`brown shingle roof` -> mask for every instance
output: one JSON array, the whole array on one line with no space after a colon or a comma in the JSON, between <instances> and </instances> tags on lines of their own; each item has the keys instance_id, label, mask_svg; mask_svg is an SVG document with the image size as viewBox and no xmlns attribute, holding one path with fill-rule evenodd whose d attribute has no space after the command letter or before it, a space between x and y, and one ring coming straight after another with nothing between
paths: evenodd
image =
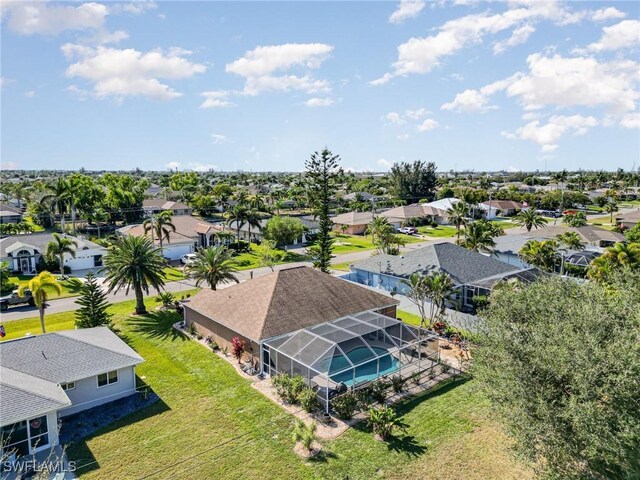
<instances>
[{"instance_id":1,"label":"brown shingle roof","mask_svg":"<svg viewBox=\"0 0 640 480\"><path fill-rule=\"evenodd\" d=\"M334 224L355 225L364 225L368 224L372 221L374 216L371 212L349 212L330 218Z\"/></svg>"},{"instance_id":2,"label":"brown shingle roof","mask_svg":"<svg viewBox=\"0 0 640 480\"><path fill-rule=\"evenodd\" d=\"M535 237L552 238L556 237L556 235L568 232L574 232L581 236L584 241L589 243L603 241L620 242L625 240L625 236L619 233L607 230L597 226L570 227L569 226L557 226L551 226L534 231Z\"/></svg>"},{"instance_id":3,"label":"brown shingle roof","mask_svg":"<svg viewBox=\"0 0 640 480\"><path fill-rule=\"evenodd\" d=\"M388 296L307 267L297 267L281 270L219 291L203 290L196 294L186 306L247 338L256 342L360 312L398 304L398 301Z\"/></svg>"},{"instance_id":4,"label":"brown shingle roof","mask_svg":"<svg viewBox=\"0 0 640 480\"><path fill-rule=\"evenodd\" d=\"M169 237L169 241L164 240L164 244L179 243L196 240L198 237L198 233L208 233L210 229L218 230L217 226L189 215L173 215L170 222L176 227L176 232L170 231ZM134 236L151 235L150 231L145 233L144 227L141 223L140 225L128 226L120 230L121 233ZM158 243L158 239L154 238L155 242Z\"/></svg>"}]
</instances>

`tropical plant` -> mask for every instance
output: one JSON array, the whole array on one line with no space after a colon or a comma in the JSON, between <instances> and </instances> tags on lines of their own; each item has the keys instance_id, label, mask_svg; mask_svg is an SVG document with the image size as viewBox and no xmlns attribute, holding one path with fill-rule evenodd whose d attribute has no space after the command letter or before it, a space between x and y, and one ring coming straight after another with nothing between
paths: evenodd
<instances>
[{"instance_id":1,"label":"tropical plant","mask_svg":"<svg viewBox=\"0 0 640 480\"><path fill-rule=\"evenodd\" d=\"M392 434L394 430L399 429L404 430L408 427L397 415L394 409L386 405L384 406L370 409L369 414L368 424L372 429L375 435L377 435L381 440L386 441Z\"/></svg>"},{"instance_id":2,"label":"tropical plant","mask_svg":"<svg viewBox=\"0 0 640 480\"><path fill-rule=\"evenodd\" d=\"M161 292L157 295L155 299L156 301L161 303L165 308L170 306L174 304L175 298L175 297L172 292L168 292L164 291L166 292Z\"/></svg>"},{"instance_id":3,"label":"tropical plant","mask_svg":"<svg viewBox=\"0 0 640 480\"><path fill-rule=\"evenodd\" d=\"M10 280L10 268L8 262L0 262L0 291L4 292L4 291L8 290L11 285Z\"/></svg>"},{"instance_id":4,"label":"tropical plant","mask_svg":"<svg viewBox=\"0 0 640 480\"><path fill-rule=\"evenodd\" d=\"M593 260L590 265L587 274L590 279L603 281L607 282L616 271L625 270L636 270L640 268L640 243L623 243L619 242L610 247L606 248L604 253L599 257Z\"/></svg>"},{"instance_id":5,"label":"tropical plant","mask_svg":"<svg viewBox=\"0 0 640 480\"><path fill-rule=\"evenodd\" d=\"M358 406L358 399L357 395L353 392L347 392L335 398L331 401L331 406L338 416L340 418L344 420L349 420L353 417Z\"/></svg>"},{"instance_id":6,"label":"tropical plant","mask_svg":"<svg viewBox=\"0 0 640 480\"><path fill-rule=\"evenodd\" d=\"M286 257L287 253L276 248L275 241L267 240L254 247L254 253L256 256L261 267L269 267L273 273L274 270L274 266L284 261Z\"/></svg>"},{"instance_id":7,"label":"tropical plant","mask_svg":"<svg viewBox=\"0 0 640 480\"><path fill-rule=\"evenodd\" d=\"M197 287L204 282L208 284L212 290L216 290L218 284L234 281L239 284L239 281L235 274L238 270L238 263L233 257L233 253L225 246L203 248L197 252L194 261L186 267L185 271L195 278Z\"/></svg>"},{"instance_id":8,"label":"tropical plant","mask_svg":"<svg viewBox=\"0 0 640 480\"><path fill-rule=\"evenodd\" d=\"M393 375L391 378L391 384L393 389L395 393L400 393L403 391L408 380L408 378L405 378L398 374L397 375Z\"/></svg>"},{"instance_id":9,"label":"tropical plant","mask_svg":"<svg viewBox=\"0 0 640 480\"><path fill-rule=\"evenodd\" d=\"M45 186L45 190L48 192L41 199L41 204L49 206L52 212L56 212L60 215L61 227L61 231L65 233L65 216L69 202L69 185L63 177L59 177L55 183L50 183Z\"/></svg>"},{"instance_id":10,"label":"tropical plant","mask_svg":"<svg viewBox=\"0 0 640 480\"><path fill-rule=\"evenodd\" d=\"M388 218L381 216L376 216L368 225L365 232L367 235L371 236L371 240L374 245L380 245L384 238L394 234L394 227L389 223Z\"/></svg>"},{"instance_id":11,"label":"tropical plant","mask_svg":"<svg viewBox=\"0 0 640 480\"><path fill-rule=\"evenodd\" d=\"M610 223L613 224L613 215L618 209L617 202L616 204L615 200L611 199L603 207L604 211L610 214Z\"/></svg>"},{"instance_id":12,"label":"tropical plant","mask_svg":"<svg viewBox=\"0 0 640 480\"><path fill-rule=\"evenodd\" d=\"M251 242L251 231L252 227L256 228L259 232L262 228L261 221L262 217L259 212L256 208L251 208L246 211L245 220L248 227L248 238Z\"/></svg>"},{"instance_id":13,"label":"tropical plant","mask_svg":"<svg viewBox=\"0 0 640 480\"><path fill-rule=\"evenodd\" d=\"M316 440L316 432L317 426L315 422L311 422L308 426L300 419L294 419L293 441L296 443L300 443L307 452L310 452L313 444Z\"/></svg>"},{"instance_id":14,"label":"tropical plant","mask_svg":"<svg viewBox=\"0 0 640 480\"><path fill-rule=\"evenodd\" d=\"M408 287L407 296L417 307L421 318L420 329L425 328L430 328L432 324L440 319L446 310L446 305L451 302L454 294L454 284L452 278L446 272L436 271L424 275L417 273L412 273L408 279L404 279L400 282Z\"/></svg>"},{"instance_id":15,"label":"tropical plant","mask_svg":"<svg viewBox=\"0 0 640 480\"><path fill-rule=\"evenodd\" d=\"M319 406L318 398L316 393L311 387L305 386L298 394L297 399L301 406L306 412L311 413L317 410Z\"/></svg>"},{"instance_id":16,"label":"tropical plant","mask_svg":"<svg viewBox=\"0 0 640 480\"><path fill-rule=\"evenodd\" d=\"M467 249L478 252L486 252L491 253L492 249L495 245L494 237L503 234L503 231L496 225L486 220L479 220L465 224L464 233L464 239L461 244Z\"/></svg>"},{"instance_id":17,"label":"tropical plant","mask_svg":"<svg viewBox=\"0 0 640 480\"><path fill-rule=\"evenodd\" d=\"M158 238L160 249L163 249L163 242L164 238L170 244L170 233L176 231L176 227L172 222L172 212L168 210L151 216L151 218L146 219L143 223L145 233L151 231L151 236L153 241L154 235Z\"/></svg>"},{"instance_id":18,"label":"tropical plant","mask_svg":"<svg viewBox=\"0 0 640 480\"><path fill-rule=\"evenodd\" d=\"M331 200L336 188L335 184L338 177L342 172L339 166L340 157L325 148L320 153L316 152L305 162L307 186L314 210L314 214L319 220L319 230L317 236L316 245L318 254L314 266L323 272L330 273L332 253L333 236L331 236L332 222L329 217Z\"/></svg>"},{"instance_id":19,"label":"tropical plant","mask_svg":"<svg viewBox=\"0 0 640 480\"><path fill-rule=\"evenodd\" d=\"M519 251L520 257L528 264L535 266L549 272L553 272L556 267L558 259L558 252L557 254L558 243L554 240L545 240L541 241L533 240L528 240Z\"/></svg>"},{"instance_id":20,"label":"tropical plant","mask_svg":"<svg viewBox=\"0 0 640 480\"><path fill-rule=\"evenodd\" d=\"M89 216L90 220L96 223L98 238L101 238L101 224L109 220L110 214L103 209L99 208L93 211Z\"/></svg>"},{"instance_id":21,"label":"tropical plant","mask_svg":"<svg viewBox=\"0 0 640 480\"><path fill-rule=\"evenodd\" d=\"M548 220L541 215L532 208L527 208L529 209L523 210L513 217L513 222L517 225L526 228L527 231L530 232L532 228L538 229L543 227L547 224Z\"/></svg>"},{"instance_id":22,"label":"tropical plant","mask_svg":"<svg viewBox=\"0 0 640 480\"><path fill-rule=\"evenodd\" d=\"M237 205L227 212L227 224L230 226L235 223L235 227L237 234L237 241L240 242L240 231L243 226L247 223L248 209L244 205L239 202Z\"/></svg>"},{"instance_id":23,"label":"tropical plant","mask_svg":"<svg viewBox=\"0 0 640 480\"><path fill-rule=\"evenodd\" d=\"M108 293L115 292L124 287L127 294L131 288L135 291L136 302L135 313L140 315L147 313L144 301L143 291L148 294L151 286L159 292L164 287L164 270L166 263L159 248L155 248L150 238L142 236L123 236L115 239L110 247L107 255L103 258L104 266L102 270L106 272L106 281L109 286Z\"/></svg>"},{"instance_id":24,"label":"tropical plant","mask_svg":"<svg viewBox=\"0 0 640 480\"><path fill-rule=\"evenodd\" d=\"M289 217L273 216L265 225L263 232L265 239L274 241L276 246L282 247L293 243L304 234L305 228L304 224L298 218Z\"/></svg>"},{"instance_id":25,"label":"tropical plant","mask_svg":"<svg viewBox=\"0 0 640 480\"><path fill-rule=\"evenodd\" d=\"M454 224L456 228L456 243L460 244L460 238L461 226L465 224L467 220L468 212L468 207L464 201L460 201L453 204L452 207L448 208L446 212L449 218L449 222Z\"/></svg>"},{"instance_id":26,"label":"tropical plant","mask_svg":"<svg viewBox=\"0 0 640 480\"><path fill-rule=\"evenodd\" d=\"M580 211L575 212L569 212L564 215L563 219L566 224L571 227L575 228L585 226L587 225L587 219L585 213Z\"/></svg>"},{"instance_id":27,"label":"tropical plant","mask_svg":"<svg viewBox=\"0 0 640 480\"><path fill-rule=\"evenodd\" d=\"M76 328L89 328L103 326L111 327L111 319L112 315L108 312L109 303L107 296L98 283L94 274L90 272L86 277L86 282L79 287L80 295L74 302L80 306L75 312L75 324Z\"/></svg>"},{"instance_id":28,"label":"tropical plant","mask_svg":"<svg viewBox=\"0 0 640 480\"><path fill-rule=\"evenodd\" d=\"M238 337L237 336L232 338L232 356L240 363L245 351L246 347L246 342Z\"/></svg>"},{"instance_id":29,"label":"tropical plant","mask_svg":"<svg viewBox=\"0 0 640 480\"><path fill-rule=\"evenodd\" d=\"M53 238L54 240L48 243L45 256L50 260L58 259L61 278L65 279L64 270L64 255L67 254L74 258L76 257L76 249L78 246L78 242L74 239L69 238L63 235L57 233L53 233Z\"/></svg>"},{"instance_id":30,"label":"tropical plant","mask_svg":"<svg viewBox=\"0 0 640 480\"><path fill-rule=\"evenodd\" d=\"M369 393L372 399L378 403L382 403L386 400L387 396L388 389L390 386L389 382L382 378L378 378L378 379L371 383L368 388Z\"/></svg>"},{"instance_id":31,"label":"tropical plant","mask_svg":"<svg viewBox=\"0 0 640 480\"><path fill-rule=\"evenodd\" d=\"M41 325L42 333L46 333L44 318L44 312L49 295L54 293L59 295L62 291L62 287L58 282L54 275L49 272L44 271L28 281L21 284L18 289L18 296L24 296L26 290L30 290L33 301L39 312L39 316Z\"/></svg>"}]
</instances>

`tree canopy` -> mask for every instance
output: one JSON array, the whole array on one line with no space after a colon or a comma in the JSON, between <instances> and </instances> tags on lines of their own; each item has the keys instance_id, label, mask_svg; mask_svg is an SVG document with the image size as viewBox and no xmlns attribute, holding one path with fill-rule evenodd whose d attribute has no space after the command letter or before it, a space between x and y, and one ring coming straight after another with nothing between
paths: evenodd
<instances>
[{"instance_id":1,"label":"tree canopy","mask_svg":"<svg viewBox=\"0 0 640 480\"><path fill-rule=\"evenodd\" d=\"M389 180L393 195L400 200L410 203L418 202L421 199L425 198L430 199L434 199L434 190L436 186L436 165L432 162L427 163L423 161L418 160L411 163L396 163L390 168Z\"/></svg>"}]
</instances>

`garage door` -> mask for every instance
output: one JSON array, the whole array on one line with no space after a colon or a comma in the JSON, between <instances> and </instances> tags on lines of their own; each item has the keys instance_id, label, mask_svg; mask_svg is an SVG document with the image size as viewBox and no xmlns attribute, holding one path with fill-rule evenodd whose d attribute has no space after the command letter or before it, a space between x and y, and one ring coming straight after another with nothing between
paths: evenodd
<instances>
[{"instance_id":1,"label":"garage door","mask_svg":"<svg viewBox=\"0 0 640 480\"><path fill-rule=\"evenodd\" d=\"M172 260L177 260L184 255L193 252L193 246L190 244L181 244L177 245L163 245L163 256Z\"/></svg>"}]
</instances>

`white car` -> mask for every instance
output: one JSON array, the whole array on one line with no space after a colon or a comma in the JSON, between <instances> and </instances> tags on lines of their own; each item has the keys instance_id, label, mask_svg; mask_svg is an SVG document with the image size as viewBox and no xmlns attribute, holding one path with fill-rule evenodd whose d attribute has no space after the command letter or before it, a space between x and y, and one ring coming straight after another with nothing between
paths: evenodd
<instances>
[{"instance_id":1,"label":"white car","mask_svg":"<svg viewBox=\"0 0 640 480\"><path fill-rule=\"evenodd\" d=\"M191 265L195 262L197 255L193 253L183 255L180 259L181 263L184 265Z\"/></svg>"},{"instance_id":2,"label":"white car","mask_svg":"<svg viewBox=\"0 0 640 480\"><path fill-rule=\"evenodd\" d=\"M398 229L398 232L401 233L408 235L414 235L418 233L417 229L413 227L402 227Z\"/></svg>"}]
</instances>

